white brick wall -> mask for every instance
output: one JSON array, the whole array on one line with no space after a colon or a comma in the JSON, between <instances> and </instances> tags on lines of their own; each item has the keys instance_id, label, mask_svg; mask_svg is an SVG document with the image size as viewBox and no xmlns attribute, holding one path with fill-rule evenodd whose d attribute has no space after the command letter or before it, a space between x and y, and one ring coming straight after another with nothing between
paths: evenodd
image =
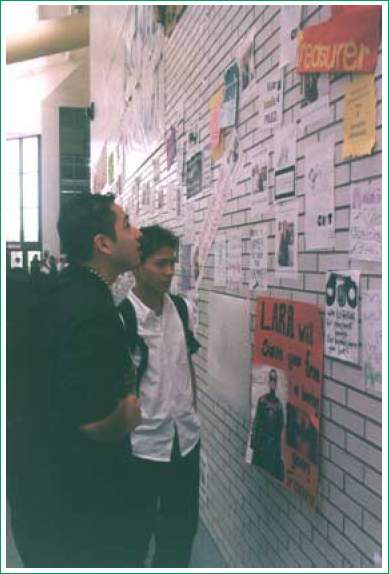
<instances>
[{"instance_id":1,"label":"white brick wall","mask_svg":"<svg viewBox=\"0 0 389 574\"><path fill-rule=\"evenodd\" d=\"M321 485L317 511L310 513L300 500L266 477L259 470L244 463L244 457L249 421L238 417L212 395L207 373L208 305L209 293L213 288L214 257L211 249L201 290L199 337L202 347L196 358L199 387L199 409L203 427L203 444L208 460L208 486L207 505L201 505L202 516L229 567L317 567L372 567L381 544L381 399L374 392L366 393L363 387L361 368L325 357L325 377L323 388L320 458ZM350 220L350 183L381 177L382 165L381 103L377 107L377 144L373 155L352 161L342 159L343 89L350 79L350 74L330 75L330 95L332 118L327 125L322 122L307 129L297 144L296 187L299 198L299 272L297 281L274 278L274 215L267 216L269 239L269 293L275 296L310 302L324 306L325 271L352 267L348 254L348 236ZM258 4L250 6L202 5L188 6L180 22L167 42L165 56L165 125L177 124L184 103L188 121L199 116L203 156L209 155L208 98L222 85L224 68L234 60L236 43L250 30L256 30L255 57L258 87L263 77L278 67L280 32L280 6ZM335 137L335 250L326 253L305 252L304 159L305 151L312 143L329 136ZM92 144L96 150L106 139L115 145L119 137L117 122L123 104L119 95L110 91L109 80L120 60L124 29L113 15L113 25L107 28L104 23L119 7L107 6L103 9L92 6L92 99L96 104L98 123L92 123ZM224 231L238 226L246 237L251 221L247 181L240 181L234 198L228 200L221 226ZM239 132L243 149L257 147L265 140L271 144L273 134L261 134L258 128L257 103L253 99L240 108ZM299 76L290 64L285 73L284 122L292 121L301 98ZM362 264L361 284L370 289L381 288L381 270L378 264ZM329 6L303 5L303 21L308 25L324 21L329 15ZM195 223L200 230L211 189L206 189L196 200ZM162 182L175 184L174 171L167 173L164 146L156 146L154 156L160 158ZM151 177L151 156L135 176ZM157 219L182 235L182 227L163 216ZM381 102L381 62L376 71L377 99ZM125 184L126 201L135 177L134 173ZM98 68L102 45L99 39L104 42L104 70ZM242 267L247 268L247 245L243 243ZM110 120L111 110L115 112L113 128ZM217 164L212 171L213 182L217 172ZM128 11L122 7L122 21ZM247 296L247 289L242 289L240 296Z\"/></svg>"}]
</instances>

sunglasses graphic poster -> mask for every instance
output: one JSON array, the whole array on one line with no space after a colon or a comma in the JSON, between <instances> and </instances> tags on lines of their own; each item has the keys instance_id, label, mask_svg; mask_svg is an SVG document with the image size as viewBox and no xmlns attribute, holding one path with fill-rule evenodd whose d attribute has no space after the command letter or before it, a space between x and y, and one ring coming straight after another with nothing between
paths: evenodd
<instances>
[{"instance_id":1,"label":"sunglasses graphic poster","mask_svg":"<svg viewBox=\"0 0 389 574\"><path fill-rule=\"evenodd\" d=\"M343 361L355 364L359 364L359 313L360 309L359 292L360 272L350 270L328 272L326 277L325 312L325 351L326 355Z\"/></svg>"},{"instance_id":2,"label":"sunglasses graphic poster","mask_svg":"<svg viewBox=\"0 0 389 574\"><path fill-rule=\"evenodd\" d=\"M258 398L256 405L252 405L252 417L249 443L252 456L250 462L265 471L275 479L283 483L286 488L304 499L307 505L312 509L316 508L319 476L318 466L320 413L320 404L323 375L323 363L324 341L320 310L318 306L291 300L260 296L257 300L253 352L253 371L263 368L268 371L268 390ZM285 393L281 386L286 384Z\"/></svg>"}]
</instances>

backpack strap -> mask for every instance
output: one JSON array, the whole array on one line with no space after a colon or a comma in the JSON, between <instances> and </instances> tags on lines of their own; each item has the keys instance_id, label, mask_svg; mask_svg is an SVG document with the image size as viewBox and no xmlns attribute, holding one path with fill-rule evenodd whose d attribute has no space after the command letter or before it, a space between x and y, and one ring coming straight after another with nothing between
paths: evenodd
<instances>
[{"instance_id":1,"label":"backpack strap","mask_svg":"<svg viewBox=\"0 0 389 574\"><path fill-rule=\"evenodd\" d=\"M121 315L122 316L128 344L132 353L137 349L140 351L140 363L136 370L136 393L139 397L139 388L141 379L147 367L148 361L148 348L143 339L143 338L138 335L136 313L133 305L127 297L118 305L118 310Z\"/></svg>"},{"instance_id":2,"label":"backpack strap","mask_svg":"<svg viewBox=\"0 0 389 574\"><path fill-rule=\"evenodd\" d=\"M192 331L189 327L189 316L187 304L184 298L178 295L168 294L175 305L184 327L186 341L188 350L191 355L195 353L199 350L200 346Z\"/></svg>"}]
</instances>

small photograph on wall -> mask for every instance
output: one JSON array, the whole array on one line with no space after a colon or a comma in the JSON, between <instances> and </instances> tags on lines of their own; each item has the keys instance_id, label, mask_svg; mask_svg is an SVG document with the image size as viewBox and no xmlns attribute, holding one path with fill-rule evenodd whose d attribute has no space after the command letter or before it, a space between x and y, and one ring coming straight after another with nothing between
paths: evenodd
<instances>
[{"instance_id":1,"label":"small photograph on wall","mask_svg":"<svg viewBox=\"0 0 389 574\"><path fill-rule=\"evenodd\" d=\"M275 133L274 140L274 159L275 181L275 200L281 200L293 197L295 196L295 174L296 152L296 127L294 123L281 128Z\"/></svg>"},{"instance_id":2,"label":"small photograph on wall","mask_svg":"<svg viewBox=\"0 0 389 574\"><path fill-rule=\"evenodd\" d=\"M283 204L276 209L275 230L275 247L276 251L275 256L275 271L277 276L293 278L297 276L298 240L298 205L296 200Z\"/></svg>"},{"instance_id":3,"label":"small photograph on wall","mask_svg":"<svg viewBox=\"0 0 389 574\"><path fill-rule=\"evenodd\" d=\"M187 200L194 196L200 193L202 189L202 152L198 152L187 161L186 168L186 180Z\"/></svg>"}]
</instances>

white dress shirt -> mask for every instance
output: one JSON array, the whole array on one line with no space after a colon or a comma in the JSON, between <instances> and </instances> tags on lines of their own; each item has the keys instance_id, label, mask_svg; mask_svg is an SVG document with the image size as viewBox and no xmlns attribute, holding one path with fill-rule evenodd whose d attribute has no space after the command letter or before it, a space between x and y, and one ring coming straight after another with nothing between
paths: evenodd
<instances>
[{"instance_id":1,"label":"white dress shirt","mask_svg":"<svg viewBox=\"0 0 389 574\"><path fill-rule=\"evenodd\" d=\"M142 419L141 423L131 434L132 452L134 456L155 461L170 461L175 430L176 427L181 455L187 455L194 447L199 439L200 422L193 406L193 396L187 348L183 323L174 304L168 295L164 294L162 314L158 315L141 301L131 290L128 297L136 312L138 333L148 347L148 365L140 383L140 400ZM133 357L135 364L139 364L139 357Z\"/></svg>"}]
</instances>

